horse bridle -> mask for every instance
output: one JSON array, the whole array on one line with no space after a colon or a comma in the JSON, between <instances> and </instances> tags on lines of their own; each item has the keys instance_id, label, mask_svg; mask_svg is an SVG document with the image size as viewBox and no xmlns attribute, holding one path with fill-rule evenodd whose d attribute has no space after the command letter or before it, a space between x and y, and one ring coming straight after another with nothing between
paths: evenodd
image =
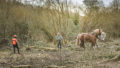
<instances>
[{"instance_id":1,"label":"horse bridle","mask_svg":"<svg viewBox=\"0 0 120 68\"><path fill-rule=\"evenodd\" d=\"M99 34L97 35L101 35L101 30L99 28Z\"/></svg>"},{"instance_id":2,"label":"horse bridle","mask_svg":"<svg viewBox=\"0 0 120 68\"><path fill-rule=\"evenodd\" d=\"M99 28L99 33L98 33L97 37L99 40L99 36L101 35L101 30Z\"/></svg>"}]
</instances>

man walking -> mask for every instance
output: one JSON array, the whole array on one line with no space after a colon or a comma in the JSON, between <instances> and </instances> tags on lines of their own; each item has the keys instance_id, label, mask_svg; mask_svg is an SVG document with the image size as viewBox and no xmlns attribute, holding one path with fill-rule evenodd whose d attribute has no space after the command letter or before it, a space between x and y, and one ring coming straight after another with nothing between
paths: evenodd
<instances>
[{"instance_id":1,"label":"man walking","mask_svg":"<svg viewBox=\"0 0 120 68\"><path fill-rule=\"evenodd\" d=\"M60 48L61 50L62 46L62 39L63 39L62 35L58 32L56 37L58 49Z\"/></svg>"}]
</instances>

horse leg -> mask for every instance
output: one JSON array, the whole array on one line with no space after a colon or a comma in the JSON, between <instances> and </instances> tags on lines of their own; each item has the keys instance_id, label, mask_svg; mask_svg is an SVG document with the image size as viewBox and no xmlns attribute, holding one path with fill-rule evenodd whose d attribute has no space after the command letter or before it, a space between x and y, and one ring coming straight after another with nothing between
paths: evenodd
<instances>
[{"instance_id":1,"label":"horse leg","mask_svg":"<svg viewBox=\"0 0 120 68\"><path fill-rule=\"evenodd\" d=\"M96 45L94 44L96 43L92 42L91 47L91 49L95 49L93 47Z\"/></svg>"},{"instance_id":2,"label":"horse leg","mask_svg":"<svg viewBox=\"0 0 120 68\"><path fill-rule=\"evenodd\" d=\"M81 47L83 47L84 49L85 50L84 41L81 41Z\"/></svg>"},{"instance_id":3,"label":"horse leg","mask_svg":"<svg viewBox=\"0 0 120 68\"><path fill-rule=\"evenodd\" d=\"M98 49L98 47L97 40L94 42Z\"/></svg>"},{"instance_id":4,"label":"horse leg","mask_svg":"<svg viewBox=\"0 0 120 68\"><path fill-rule=\"evenodd\" d=\"M98 49L98 44L96 42L95 44L97 47Z\"/></svg>"}]
</instances>

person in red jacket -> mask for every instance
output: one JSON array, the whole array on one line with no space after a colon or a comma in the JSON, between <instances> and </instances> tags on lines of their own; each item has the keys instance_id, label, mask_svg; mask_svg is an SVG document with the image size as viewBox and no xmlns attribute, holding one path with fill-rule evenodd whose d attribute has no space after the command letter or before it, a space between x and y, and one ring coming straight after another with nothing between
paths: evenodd
<instances>
[{"instance_id":1,"label":"person in red jacket","mask_svg":"<svg viewBox=\"0 0 120 68\"><path fill-rule=\"evenodd\" d=\"M14 34L12 40L13 50L15 54L15 48L17 48L18 52L18 54L20 54L18 44L17 36L15 35Z\"/></svg>"}]
</instances>

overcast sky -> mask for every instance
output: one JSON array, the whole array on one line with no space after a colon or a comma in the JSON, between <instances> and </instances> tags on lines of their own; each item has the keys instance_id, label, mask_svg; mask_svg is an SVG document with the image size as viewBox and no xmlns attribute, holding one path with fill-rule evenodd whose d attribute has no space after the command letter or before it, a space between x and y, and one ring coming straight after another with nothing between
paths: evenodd
<instances>
[{"instance_id":1,"label":"overcast sky","mask_svg":"<svg viewBox=\"0 0 120 68\"><path fill-rule=\"evenodd\" d=\"M75 5L84 5L83 2L85 0L69 0L67 1L73 1L71 2ZM102 0L105 6L108 6L110 3L111 2L114 0ZM36 2L37 0L22 0L22 2L27 1L33 1L30 3L35 4L36 4Z\"/></svg>"},{"instance_id":2,"label":"overcast sky","mask_svg":"<svg viewBox=\"0 0 120 68\"><path fill-rule=\"evenodd\" d=\"M80 6L78 5L83 6L81 5L85 6L84 5L83 1L85 0L71 0L74 5L76 5ZM102 0L105 6L109 6L109 4L114 0ZM83 16L85 15L83 11L79 11L80 15ZM74 11L76 10L72 9L73 12L76 12Z\"/></svg>"},{"instance_id":3,"label":"overcast sky","mask_svg":"<svg viewBox=\"0 0 120 68\"><path fill-rule=\"evenodd\" d=\"M74 4L77 5L75 4L79 5L83 5L83 0L71 0L73 4ZM106 7L107 6L111 3L110 2L114 1L112 0L102 0Z\"/></svg>"}]
</instances>

